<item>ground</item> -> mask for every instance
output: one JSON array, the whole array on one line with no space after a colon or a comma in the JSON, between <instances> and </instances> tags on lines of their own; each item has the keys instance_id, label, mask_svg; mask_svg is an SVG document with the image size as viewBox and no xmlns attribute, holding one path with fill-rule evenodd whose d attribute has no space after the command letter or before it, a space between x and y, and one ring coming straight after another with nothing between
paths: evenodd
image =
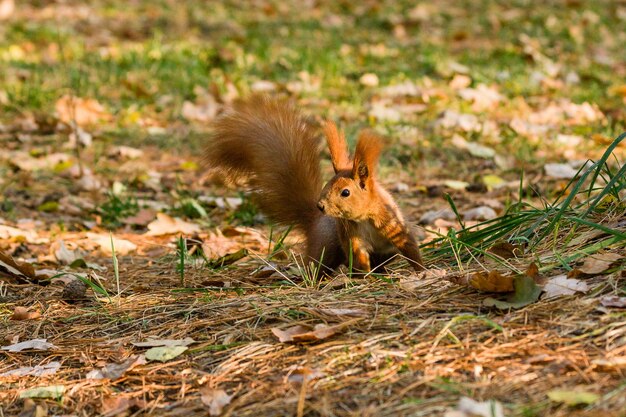
<instances>
[{"instance_id":1,"label":"ground","mask_svg":"<svg viewBox=\"0 0 626 417\"><path fill-rule=\"evenodd\" d=\"M0 292L0 415L173 415L470 416L470 398L485 416L626 416L626 291L623 260L626 235L622 133L626 122L625 4L577 0L536 3L519 1L355 2L309 1L25 1L0 0ZM315 124L326 118L336 121L352 145L360 128L372 128L386 138L379 177L397 200L420 241L430 271L418 275L399 259L386 275L360 276L345 268L318 280L300 256L301 236L268 223L242 189L230 188L201 164L202 141L210 140L211 121L234 100L256 92L291 98ZM332 174L326 150L321 164L326 179Z\"/></svg>"}]
</instances>

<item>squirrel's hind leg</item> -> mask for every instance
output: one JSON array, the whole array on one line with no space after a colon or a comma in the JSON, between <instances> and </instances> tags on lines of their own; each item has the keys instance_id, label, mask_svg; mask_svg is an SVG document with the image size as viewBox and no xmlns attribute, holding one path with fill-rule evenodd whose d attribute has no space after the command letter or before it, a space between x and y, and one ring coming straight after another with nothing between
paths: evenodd
<instances>
[{"instance_id":1,"label":"squirrel's hind leg","mask_svg":"<svg viewBox=\"0 0 626 417\"><path fill-rule=\"evenodd\" d=\"M312 261L322 265L320 271L329 275L337 268L347 260L338 236L336 219L326 216L322 216L314 225L311 232L307 233L307 258Z\"/></svg>"}]
</instances>

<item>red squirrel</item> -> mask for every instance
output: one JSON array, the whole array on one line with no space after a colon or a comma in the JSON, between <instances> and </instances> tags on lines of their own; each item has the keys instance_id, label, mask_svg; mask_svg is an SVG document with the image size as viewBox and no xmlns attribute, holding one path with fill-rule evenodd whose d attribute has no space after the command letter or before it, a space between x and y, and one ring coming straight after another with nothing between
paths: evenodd
<instances>
[{"instance_id":1,"label":"red squirrel","mask_svg":"<svg viewBox=\"0 0 626 417\"><path fill-rule=\"evenodd\" d=\"M397 205L391 196L377 181L375 175L382 144L380 137L368 130L362 131L359 136L354 157L350 159L345 138L333 122L327 121L323 129L327 140L335 175L322 189L318 130L290 102L258 95L237 103L218 117L213 126L214 130L204 149L204 159L209 168L231 181L247 180L254 201L262 212L274 223L294 226L306 236L306 254L309 259L324 266L327 272L352 261L352 266L361 272L379 271L399 252L417 272L424 269L417 242L410 232Z\"/></svg>"}]
</instances>

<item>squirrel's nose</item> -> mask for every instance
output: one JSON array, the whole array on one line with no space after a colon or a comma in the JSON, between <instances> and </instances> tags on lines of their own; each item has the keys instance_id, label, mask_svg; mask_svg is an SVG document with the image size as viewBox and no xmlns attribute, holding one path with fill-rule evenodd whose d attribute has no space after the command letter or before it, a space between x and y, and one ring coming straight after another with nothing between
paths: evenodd
<instances>
[{"instance_id":1,"label":"squirrel's nose","mask_svg":"<svg viewBox=\"0 0 626 417\"><path fill-rule=\"evenodd\" d=\"M322 212L324 212L325 208L323 204L320 202L318 202L317 205L318 209Z\"/></svg>"}]
</instances>

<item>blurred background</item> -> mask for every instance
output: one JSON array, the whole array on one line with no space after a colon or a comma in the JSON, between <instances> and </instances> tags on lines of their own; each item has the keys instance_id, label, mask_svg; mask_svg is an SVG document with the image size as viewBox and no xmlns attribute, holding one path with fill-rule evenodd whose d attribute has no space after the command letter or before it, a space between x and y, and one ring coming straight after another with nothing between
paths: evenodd
<instances>
[{"instance_id":1,"label":"blurred background","mask_svg":"<svg viewBox=\"0 0 626 417\"><path fill-rule=\"evenodd\" d=\"M0 1L0 183L4 210L17 206L37 209L63 191L107 193L116 182L137 192L166 193L154 200L168 199L173 188L185 193L199 192L204 184L197 154L211 121L227 103L256 91L292 97L311 115L334 118L347 131L350 142L358 129L370 125L388 137L389 147L383 158L383 171L392 185L437 195L439 186L453 185L485 190L519 179L521 171L558 180L571 178L586 159L597 157L624 128L626 87L626 3L622 1L457 1L263 1ZM33 201L22 201L19 182L30 188L44 187ZM56 182L53 191L46 183Z\"/></svg>"}]
</instances>

